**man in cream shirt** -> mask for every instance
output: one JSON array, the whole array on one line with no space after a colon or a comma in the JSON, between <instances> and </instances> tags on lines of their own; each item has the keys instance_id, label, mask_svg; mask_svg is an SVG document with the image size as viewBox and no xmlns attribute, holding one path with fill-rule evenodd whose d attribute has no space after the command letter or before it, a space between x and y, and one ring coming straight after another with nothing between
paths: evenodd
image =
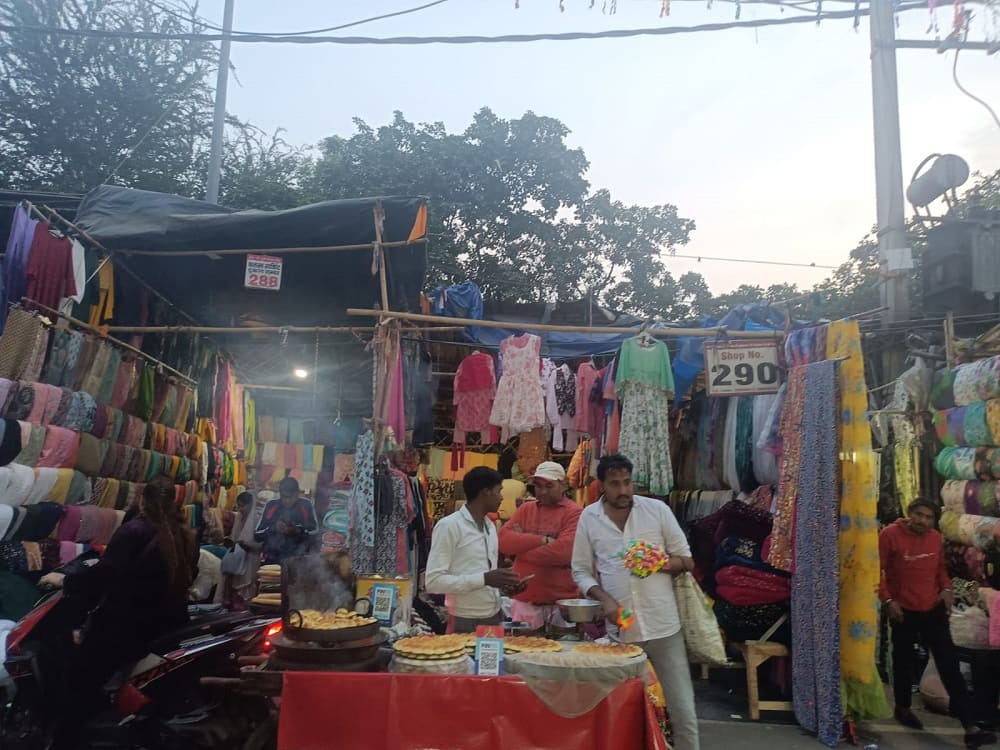
<instances>
[{"instance_id":1,"label":"man in cream shirt","mask_svg":"<svg viewBox=\"0 0 1000 750\"><path fill-rule=\"evenodd\" d=\"M426 590L433 594L445 594L449 617L448 633L473 633L478 625L499 625L503 620L500 591L510 594L517 592L520 577L512 570L498 568L498 539L496 529L488 514L496 513L501 501L502 476L494 470L484 467L475 467L462 478L467 501L465 506L435 524L425 575Z\"/></svg>"},{"instance_id":2,"label":"man in cream shirt","mask_svg":"<svg viewBox=\"0 0 1000 750\"><path fill-rule=\"evenodd\" d=\"M640 645L645 651L656 672L664 691L672 725L675 750L699 750L699 734L689 665L673 589L672 576L694 568L686 537L668 506L661 501L632 494L632 462L620 455L606 455L600 459L597 471L602 493L600 500L585 508L579 519L573 550L572 569L574 579L583 595L600 601L610 631L618 633L620 640ZM669 567L644 579L630 575L619 555L633 539L661 546L670 556ZM632 611L636 619L631 629L619 632L615 623L619 606Z\"/></svg>"}]
</instances>

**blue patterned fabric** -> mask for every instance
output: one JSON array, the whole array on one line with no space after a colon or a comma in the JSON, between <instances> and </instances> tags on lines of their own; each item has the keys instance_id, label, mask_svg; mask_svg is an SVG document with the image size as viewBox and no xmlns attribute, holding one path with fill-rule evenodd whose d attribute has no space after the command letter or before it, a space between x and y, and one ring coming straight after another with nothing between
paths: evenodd
<instances>
[{"instance_id":1,"label":"blue patterned fabric","mask_svg":"<svg viewBox=\"0 0 1000 750\"><path fill-rule=\"evenodd\" d=\"M800 462L795 512L794 575L792 581L792 634L793 702L796 719L803 728L816 733L822 743L832 748L838 745L843 722L840 676L839 572L838 559L839 505L836 489L839 484L837 366L832 360L792 369L790 377L804 380L805 399L801 425L803 446L808 446L808 459Z\"/></svg>"}]
</instances>

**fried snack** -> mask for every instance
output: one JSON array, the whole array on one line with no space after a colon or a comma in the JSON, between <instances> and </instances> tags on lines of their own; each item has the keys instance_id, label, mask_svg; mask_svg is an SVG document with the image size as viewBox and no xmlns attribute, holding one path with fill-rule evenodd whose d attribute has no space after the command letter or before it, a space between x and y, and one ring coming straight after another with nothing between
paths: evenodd
<instances>
[{"instance_id":1,"label":"fried snack","mask_svg":"<svg viewBox=\"0 0 1000 750\"><path fill-rule=\"evenodd\" d=\"M546 638L525 636L504 637L504 650L511 653L531 653L558 652L562 650L562 646L557 642Z\"/></svg>"},{"instance_id":2,"label":"fried snack","mask_svg":"<svg viewBox=\"0 0 1000 750\"><path fill-rule=\"evenodd\" d=\"M302 621L300 628L315 630L334 630L364 626L377 622L377 618L364 617L355 612L340 608L336 612L311 610L300 610Z\"/></svg>"},{"instance_id":3,"label":"fried snack","mask_svg":"<svg viewBox=\"0 0 1000 750\"><path fill-rule=\"evenodd\" d=\"M644 653L642 648L633 644L626 644L614 643L610 644L588 643L584 643L574 647L574 652L591 655L624 658L630 658L639 656Z\"/></svg>"},{"instance_id":4,"label":"fried snack","mask_svg":"<svg viewBox=\"0 0 1000 750\"><path fill-rule=\"evenodd\" d=\"M466 635L455 634L438 636L432 635L411 637L399 640L393 645L394 651L407 658L422 660L435 660L456 658L465 654Z\"/></svg>"}]
</instances>

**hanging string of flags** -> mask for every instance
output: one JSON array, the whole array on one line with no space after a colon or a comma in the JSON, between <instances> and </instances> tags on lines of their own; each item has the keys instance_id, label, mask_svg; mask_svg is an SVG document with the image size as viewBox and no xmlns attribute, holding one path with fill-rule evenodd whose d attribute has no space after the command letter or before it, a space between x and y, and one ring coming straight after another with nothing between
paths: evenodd
<instances>
[{"instance_id":1,"label":"hanging string of flags","mask_svg":"<svg viewBox=\"0 0 1000 750\"><path fill-rule=\"evenodd\" d=\"M1000 39L1000 0L982 0L982 11L987 39ZM972 13L965 8L963 0L953 0L953 14L951 35L959 39L968 33ZM822 21L824 0L788 0L787 2L767 3L778 7L783 14L786 7L801 11L809 10L814 3L817 25ZM930 19L927 33L941 34L938 19L939 0L926 0ZM618 0L604 0L599 7L603 15L616 15L618 8ZM659 13L660 18L665 18L671 15L672 0L660 0ZM862 0L854 0L854 28L859 28L862 14ZM742 13L743 0L727 0L733 4L735 19L740 20ZM568 0L557 0L560 12L566 12ZM894 10L900 10L902 0L891 0ZM597 6L597 0L589 0L588 9L594 10ZM706 8L712 10L714 0L706 0ZM514 0L514 9L520 9L522 0Z\"/></svg>"}]
</instances>

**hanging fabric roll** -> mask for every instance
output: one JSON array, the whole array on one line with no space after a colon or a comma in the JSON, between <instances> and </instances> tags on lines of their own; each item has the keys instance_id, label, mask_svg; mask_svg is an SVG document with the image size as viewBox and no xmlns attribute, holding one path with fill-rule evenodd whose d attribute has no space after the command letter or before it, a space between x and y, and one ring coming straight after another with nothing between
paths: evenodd
<instances>
[{"instance_id":1,"label":"hanging fabric roll","mask_svg":"<svg viewBox=\"0 0 1000 750\"><path fill-rule=\"evenodd\" d=\"M821 362L793 369L790 376L789 401L798 401L800 392L803 409L800 424L803 432L802 445L808 446L809 458L798 463L795 479L798 499L794 503L794 571L791 602L793 645L792 650L793 700L796 719L803 728L815 732L822 743L832 748L839 744L844 714L841 695L841 669L842 649L839 605L837 540L840 518L838 498L829 490L838 484L837 385L837 365L833 362Z\"/></svg>"},{"instance_id":2,"label":"hanging fabric roll","mask_svg":"<svg viewBox=\"0 0 1000 750\"><path fill-rule=\"evenodd\" d=\"M860 328L856 321L838 321L828 326L826 356L831 360L839 360L840 414L841 489L839 547L840 558L841 668L846 712L859 719L883 718L891 714L876 666L876 641L878 633L879 604L877 594L880 576L877 515L879 474L876 454L872 451L871 430L867 417L868 401Z\"/></svg>"},{"instance_id":3,"label":"hanging fabric roll","mask_svg":"<svg viewBox=\"0 0 1000 750\"><path fill-rule=\"evenodd\" d=\"M752 441L753 445L752 462L754 476L758 484L765 485L775 484L778 479L777 459L774 453L765 449L764 439L770 423L768 419L772 408L777 399L777 395L761 395L753 397L752 412Z\"/></svg>"}]
</instances>

